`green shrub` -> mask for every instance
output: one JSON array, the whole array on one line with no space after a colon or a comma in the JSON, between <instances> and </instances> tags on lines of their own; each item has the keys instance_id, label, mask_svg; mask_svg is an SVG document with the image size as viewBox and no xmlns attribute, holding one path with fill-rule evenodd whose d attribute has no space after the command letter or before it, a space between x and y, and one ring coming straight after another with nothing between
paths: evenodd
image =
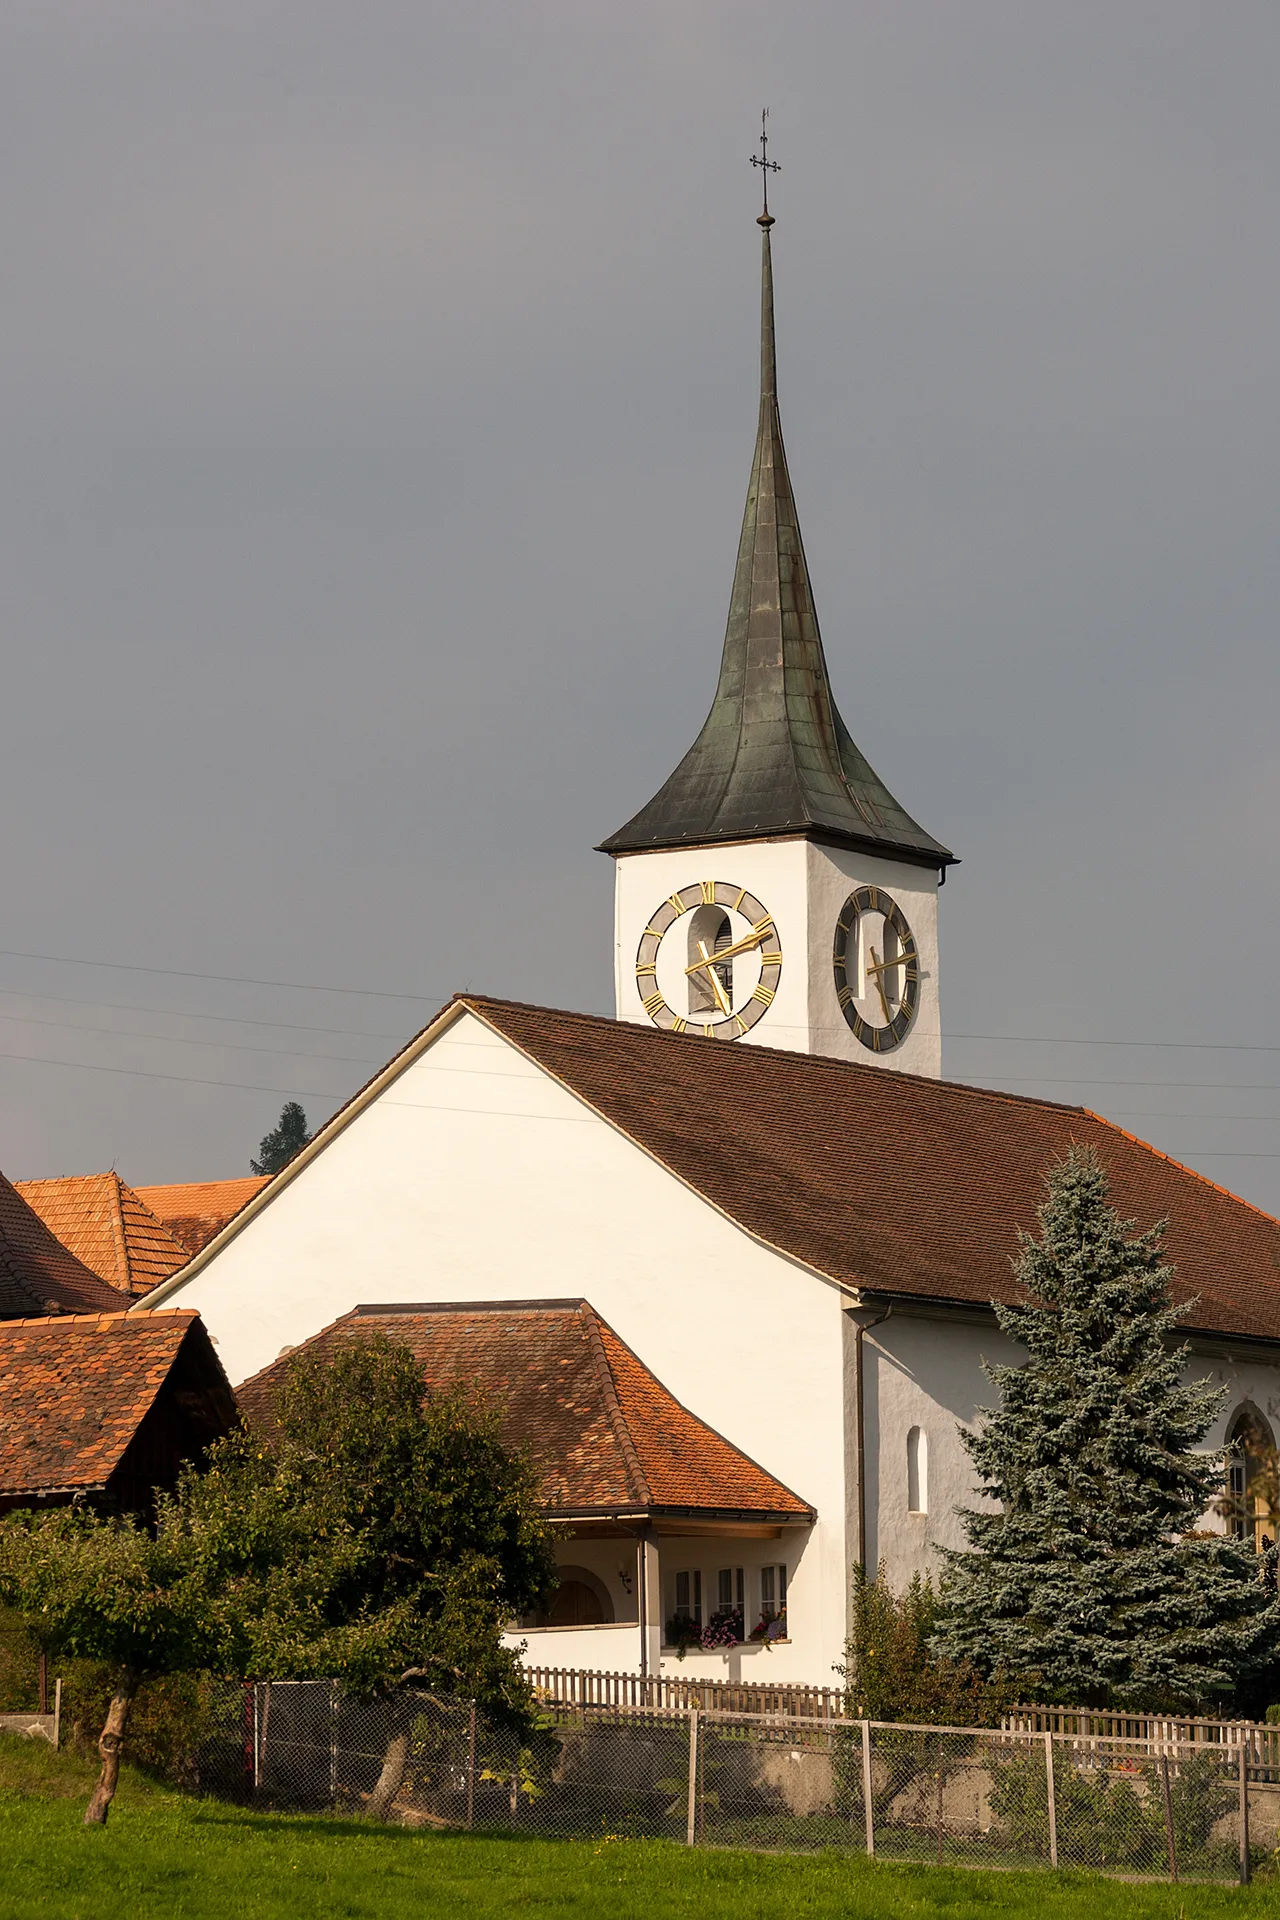
<instances>
[{"instance_id":1,"label":"green shrub","mask_svg":"<svg viewBox=\"0 0 1280 1920\"><path fill-rule=\"evenodd\" d=\"M845 1677L846 1710L852 1717L887 1722L901 1721L964 1727L995 1725L1011 1696L1000 1675L987 1680L970 1661L955 1661L932 1652L929 1644L938 1624L942 1602L929 1576L914 1575L902 1593L895 1593L882 1565L873 1580L856 1564L853 1573L853 1624L843 1663L835 1669Z\"/></svg>"},{"instance_id":2,"label":"green shrub","mask_svg":"<svg viewBox=\"0 0 1280 1920\"><path fill-rule=\"evenodd\" d=\"M1161 1871L1167 1859L1167 1835L1160 1765L1148 1761L1126 1776L1116 1765L1081 1766L1055 1751L1054 1782L1059 1861L1064 1866ZM1170 1768L1170 1806L1176 1849L1181 1867L1207 1866L1217 1851L1232 1852L1228 1843L1216 1850L1210 1838L1214 1824L1234 1804L1235 1792L1216 1756L1207 1753L1180 1760ZM1048 1829L1047 1782L1044 1753L1027 1751L994 1768L989 1804L1003 1824L1006 1845L1017 1854L1045 1852Z\"/></svg>"}]
</instances>

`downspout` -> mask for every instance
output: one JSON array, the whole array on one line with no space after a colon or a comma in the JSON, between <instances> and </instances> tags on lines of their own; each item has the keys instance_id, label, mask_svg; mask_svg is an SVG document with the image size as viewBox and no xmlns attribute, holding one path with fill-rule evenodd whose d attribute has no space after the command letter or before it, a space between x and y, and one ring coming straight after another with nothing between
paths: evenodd
<instances>
[{"instance_id":1,"label":"downspout","mask_svg":"<svg viewBox=\"0 0 1280 1920\"><path fill-rule=\"evenodd\" d=\"M856 1476L855 1489L857 1562L866 1572L867 1526L867 1503L865 1455L864 1332L883 1324L892 1314L892 1305L879 1309L856 1307L847 1310L855 1329L854 1376L854 1421L856 1460Z\"/></svg>"}]
</instances>

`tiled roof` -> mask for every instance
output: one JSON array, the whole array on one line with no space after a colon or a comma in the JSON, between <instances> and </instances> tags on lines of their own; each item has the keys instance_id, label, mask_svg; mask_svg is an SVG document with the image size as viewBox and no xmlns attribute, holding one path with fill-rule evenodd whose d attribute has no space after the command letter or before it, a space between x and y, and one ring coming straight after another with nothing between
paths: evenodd
<instances>
[{"instance_id":1,"label":"tiled roof","mask_svg":"<svg viewBox=\"0 0 1280 1920\"><path fill-rule=\"evenodd\" d=\"M8 1321L0 1327L0 1501L40 1494L94 1493L105 1488L178 1362L211 1393L226 1400L224 1427L234 1415L234 1403L198 1315L189 1310Z\"/></svg>"},{"instance_id":2,"label":"tiled roof","mask_svg":"<svg viewBox=\"0 0 1280 1920\"><path fill-rule=\"evenodd\" d=\"M411 1348L433 1389L473 1382L502 1408L503 1432L512 1444L527 1445L543 1477L545 1501L551 1514L710 1513L802 1522L813 1517L806 1503L679 1403L585 1301L360 1307L305 1343L324 1352L373 1330ZM238 1387L237 1399L247 1418L265 1421L286 1373L286 1355Z\"/></svg>"},{"instance_id":3,"label":"tiled roof","mask_svg":"<svg viewBox=\"0 0 1280 1920\"><path fill-rule=\"evenodd\" d=\"M16 1189L60 1241L94 1272L119 1291L139 1297L184 1265L190 1256L187 1249L140 1199L139 1195L114 1173L16 1182Z\"/></svg>"},{"instance_id":4,"label":"tiled roof","mask_svg":"<svg viewBox=\"0 0 1280 1920\"><path fill-rule=\"evenodd\" d=\"M1166 1218L1176 1298L1198 1300L1186 1323L1194 1329L1269 1340L1280 1339L1280 1223L1088 1110L848 1063L466 995L458 999L743 1227L786 1254L850 1287L955 1302L1017 1298L1011 1266L1019 1226L1034 1230L1047 1167L1076 1141L1094 1147L1108 1172L1114 1204L1144 1228Z\"/></svg>"},{"instance_id":5,"label":"tiled roof","mask_svg":"<svg viewBox=\"0 0 1280 1920\"><path fill-rule=\"evenodd\" d=\"M138 1187L136 1191L139 1198L191 1255L199 1252L217 1232L269 1182L266 1176L246 1176L225 1180Z\"/></svg>"},{"instance_id":6,"label":"tiled roof","mask_svg":"<svg viewBox=\"0 0 1280 1920\"><path fill-rule=\"evenodd\" d=\"M119 1293L82 1262L55 1235L8 1180L0 1174L0 1321L40 1314L114 1311L121 1305Z\"/></svg>"}]
</instances>

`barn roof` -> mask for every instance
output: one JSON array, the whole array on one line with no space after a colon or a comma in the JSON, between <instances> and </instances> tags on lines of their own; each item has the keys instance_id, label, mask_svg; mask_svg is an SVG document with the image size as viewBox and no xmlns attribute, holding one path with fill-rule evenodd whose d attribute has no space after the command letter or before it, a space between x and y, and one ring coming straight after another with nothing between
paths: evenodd
<instances>
[{"instance_id":1,"label":"barn roof","mask_svg":"<svg viewBox=\"0 0 1280 1920\"><path fill-rule=\"evenodd\" d=\"M166 1383L172 1379L195 1430L210 1439L228 1428L235 1417L235 1401L199 1316L188 1309L142 1314L116 1313L9 1321L0 1326L0 1502L39 1496L100 1493L107 1486Z\"/></svg>"}]
</instances>

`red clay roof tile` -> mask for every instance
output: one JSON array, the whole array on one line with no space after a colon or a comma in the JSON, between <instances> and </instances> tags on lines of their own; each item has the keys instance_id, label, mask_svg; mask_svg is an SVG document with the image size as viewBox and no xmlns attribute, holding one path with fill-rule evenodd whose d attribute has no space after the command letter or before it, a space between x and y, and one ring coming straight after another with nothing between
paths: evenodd
<instances>
[{"instance_id":1,"label":"red clay roof tile","mask_svg":"<svg viewBox=\"0 0 1280 1920\"><path fill-rule=\"evenodd\" d=\"M268 1176L246 1176L225 1180L139 1187L135 1190L141 1202L155 1215L190 1254L195 1254L268 1183Z\"/></svg>"},{"instance_id":2,"label":"red clay roof tile","mask_svg":"<svg viewBox=\"0 0 1280 1920\"><path fill-rule=\"evenodd\" d=\"M360 1307L303 1344L323 1352L375 1330L411 1349L435 1390L473 1382L501 1408L503 1429L512 1444L527 1445L542 1475L546 1504L551 1515L673 1511L805 1522L814 1516L805 1502L680 1404L585 1301ZM288 1356L283 1356L236 1389L245 1416L265 1423L285 1375Z\"/></svg>"},{"instance_id":3,"label":"red clay roof tile","mask_svg":"<svg viewBox=\"0 0 1280 1920\"><path fill-rule=\"evenodd\" d=\"M123 1293L139 1297L184 1265L190 1256L187 1249L119 1176L113 1172L90 1176L78 1176L18 1182L15 1188L57 1237L98 1276Z\"/></svg>"},{"instance_id":4,"label":"red clay roof tile","mask_svg":"<svg viewBox=\"0 0 1280 1920\"><path fill-rule=\"evenodd\" d=\"M40 1314L113 1311L120 1307L120 1294L83 1263L55 1235L8 1180L0 1174L0 1321Z\"/></svg>"},{"instance_id":5,"label":"red clay roof tile","mask_svg":"<svg viewBox=\"0 0 1280 1920\"><path fill-rule=\"evenodd\" d=\"M197 1343L200 1365L219 1383L233 1412L230 1395L197 1313L187 1309L145 1313L127 1312L7 1321L0 1326L0 1501L39 1495L100 1492L106 1485L187 1344Z\"/></svg>"}]
</instances>

